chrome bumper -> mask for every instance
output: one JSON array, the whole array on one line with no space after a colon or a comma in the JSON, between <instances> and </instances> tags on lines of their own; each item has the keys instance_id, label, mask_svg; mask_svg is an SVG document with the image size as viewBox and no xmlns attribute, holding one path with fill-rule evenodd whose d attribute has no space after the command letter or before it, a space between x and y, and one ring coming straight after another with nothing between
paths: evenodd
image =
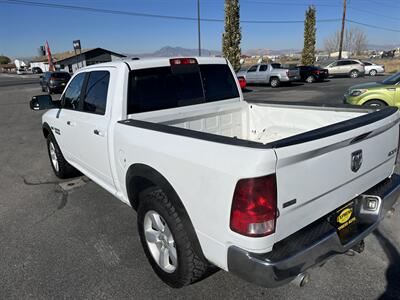
<instances>
[{"instance_id":1,"label":"chrome bumper","mask_svg":"<svg viewBox=\"0 0 400 300\"><path fill-rule=\"evenodd\" d=\"M394 173L389 180L387 179L375 186L356 199L356 212L359 223L363 224L359 230L344 242L340 238L335 228L327 222L326 218L321 219L274 245L273 251L265 254L251 253L235 246L228 247L228 268L230 272L245 280L264 287L277 287L285 284L293 280L299 274L316 265L320 265L334 255L341 254L346 252L357 245L378 226L380 222L384 217L386 211L392 208L400 194L400 176ZM365 206L367 199L371 199L371 197L377 199L379 204L375 211L369 211L365 210Z\"/></svg>"}]
</instances>

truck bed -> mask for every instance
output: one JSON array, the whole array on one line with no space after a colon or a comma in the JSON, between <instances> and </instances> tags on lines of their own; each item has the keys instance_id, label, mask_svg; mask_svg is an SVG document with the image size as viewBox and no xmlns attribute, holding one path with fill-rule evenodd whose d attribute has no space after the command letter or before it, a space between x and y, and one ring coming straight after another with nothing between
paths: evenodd
<instances>
[{"instance_id":1,"label":"truck bed","mask_svg":"<svg viewBox=\"0 0 400 300\"><path fill-rule=\"evenodd\" d=\"M176 127L233 138L266 144L347 120L367 114L368 110L335 108L325 107L326 108L308 106L271 104L272 103L261 102L253 103L243 102L228 104L221 102L220 106L213 104L209 106L205 105L185 107L161 111L138 114L128 117L134 119Z\"/></svg>"}]
</instances>

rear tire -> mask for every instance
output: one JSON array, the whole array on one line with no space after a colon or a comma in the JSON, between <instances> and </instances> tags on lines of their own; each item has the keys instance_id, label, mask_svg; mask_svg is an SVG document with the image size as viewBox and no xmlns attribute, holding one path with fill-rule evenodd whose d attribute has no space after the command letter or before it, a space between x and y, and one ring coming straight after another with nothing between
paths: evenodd
<instances>
[{"instance_id":1,"label":"rear tire","mask_svg":"<svg viewBox=\"0 0 400 300\"><path fill-rule=\"evenodd\" d=\"M377 75L377 71L375 69L371 69L373 70L370 70L369 75L372 76L376 76Z\"/></svg>"},{"instance_id":2,"label":"rear tire","mask_svg":"<svg viewBox=\"0 0 400 300\"><path fill-rule=\"evenodd\" d=\"M47 85L46 90L48 94L52 94L51 90L49 86L48 87Z\"/></svg>"},{"instance_id":3,"label":"rear tire","mask_svg":"<svg viewBox=\"0 0 400 300\"><path fill-rule=\"evenodd\" d=\"M47 143L48 153L51 165L56 176L63 179L74 177L80 175L79 171L69 164L65 159L53 135L49 134L47 138Z\"/></svg>"},{"instance_id":4,"label":"rear tire","mask_svg":"<svg viewBox=\"0 0 400 300\"><path fill-rule=\"evenodd\" d=\"M388 105L383 101L379 100L378 100L370 100L363 104L364 106L377 107L384 107Z\"/></svg>"},{"instance_id":5,"label":"rear tire","mask_svg":"<svg viewBox=\"0 0 400 300\"><path fill-rule=\"evenodd\" d=\"M280 86L280 82L279 78L275 77L274 77L270 79L270 86L273 88L279 87Z\"/></svg>"},{"instance_id":6,"label":"rear tire","mask_svg":"<svg viewBox=\"0 0 400 300\"><path fill-rule=\"evenodd\" d=\"M308 83L314 83L316 81L314 76L311 75L307 77L305 81Z\"/></svg>"},{"instance_id":7,"label":"rear tire","mask_svg":"<svg viewBox=\"0 0 400 300\"><path fill-rule=\"evenodd\" d=\"M351 78L355 78L359 77L360 74L359 71L355 70L351 70L353 71L350 71L349 75Z\"/></svg>"},{"instance_id":8,"label":"rear tire","mask_svg":"<svg viewBox=\"0 0 400 300\"><path fill-rule=\"evenodd\" d=\"M138 211L138 228L141 242L148 260L155 272L162 281L174 288L180 288L200 280L209 275L214 268L203 256L198 250L200 246L196 247L193 243L193 237L191 238L182 221L182 217L167 196L160 188L152 187L141 193Z\"/></svg>"}]
</instances>

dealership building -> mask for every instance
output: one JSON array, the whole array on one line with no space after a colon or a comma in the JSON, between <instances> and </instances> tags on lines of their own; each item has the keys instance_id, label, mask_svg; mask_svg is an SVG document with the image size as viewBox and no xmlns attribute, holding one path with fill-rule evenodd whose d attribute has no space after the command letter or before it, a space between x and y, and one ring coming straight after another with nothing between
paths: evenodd
<instances>
[{"instance_id":1,"label":"dealership building","mask_svg":"<svg viewBox=\"0 0 400 300\"><path fill-rule=\"evenodd\" d=\"M91 65L101 63L115 61L120 60L126 57L126 56L112 51L101 48L94 48L92 49L84 49L79 53L70 52L59 54L54 54L53 57L54 63L56 70L68 72L72 74L73 73L80 68ZM30 68L38 67L44 72L48 71L49 69L48 61L46 56L42 56L34 60L30 64Z\"/></svg>"}]
</instances>

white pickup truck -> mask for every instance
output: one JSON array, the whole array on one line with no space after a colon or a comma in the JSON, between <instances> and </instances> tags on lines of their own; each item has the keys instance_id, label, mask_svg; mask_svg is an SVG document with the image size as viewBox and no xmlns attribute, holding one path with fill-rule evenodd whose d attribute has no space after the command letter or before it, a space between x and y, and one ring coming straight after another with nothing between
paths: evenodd
<instances>
[{"instance_id":1,"label":"white pickup truck","mask_svg":"<svg viewBox=\"0 0 400 300\"><path fill-rule=\"evenodd\" d=\"M33 110L49 109L42 117L43 129L53 170L60 179L75 175L79 170L119 199L137 210L138 229L144 250L154 270L164 282L174 287L180 287L197 281L220 268L264 287L276 287L297 279L303 284L307 281L307 269L322 264L330 257L351 250L362 251L364 238L376 228L384 216L384 210L392 208L399 194L400 178L394 171L398 152L399 132L399 113L397 108L390 107L379 110L349 107L323 107L244 101L237 79L229 63L223 58L198 58L164 58L99 64L81 69L72 77L59 101L53 101L49 95L34 96L30 103Z\"/></svg>"}]
</instances>

